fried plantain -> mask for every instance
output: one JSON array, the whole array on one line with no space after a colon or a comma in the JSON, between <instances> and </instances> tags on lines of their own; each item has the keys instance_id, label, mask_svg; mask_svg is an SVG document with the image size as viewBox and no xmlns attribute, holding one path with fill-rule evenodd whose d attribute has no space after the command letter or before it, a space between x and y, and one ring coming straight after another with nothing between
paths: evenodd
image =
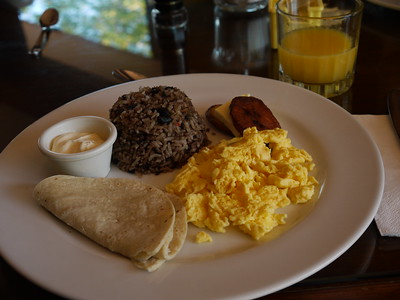
<instances>
[{"instance_id":1,"label":"fried plantain","mask_svg":"<svg viewBox=\"0 0 400 300\"><path fill-rule=\"evenodd\" d=\"M226 125L217 117L216 116L215 111L219 106L220 108L221 104L215 104L217 105L212 105L212 106L208 108L205 114L207 120L217 129L223 133L230 135L234 135L232 133Z\"/></svg>"},{"instance_id":2,"label":"fried plantain","mask_svg":"<svg viewBox=\"0 0 400 300\"><path fill-rule=\"evenodd\" d=\"M259 131L264 130L270 129L281 128L280 124L271 111L265 104L263 101L255 97L249 96L239 96L234 98L231 102L230 107L230 115L234 126L240 134L247 128L255 126Z\"/></svg>"}]
</instances>

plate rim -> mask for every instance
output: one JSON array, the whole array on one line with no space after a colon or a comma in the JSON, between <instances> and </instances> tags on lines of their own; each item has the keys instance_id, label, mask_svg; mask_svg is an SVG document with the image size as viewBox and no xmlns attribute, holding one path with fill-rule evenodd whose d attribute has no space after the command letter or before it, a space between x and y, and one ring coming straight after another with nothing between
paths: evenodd
<instances>
[{"instance_id":1,"label":"plate rim","mask_svg":"<svg viewBox=\"0 0 400 300\"><path fill-rule=\"evenodd\" d=\"M366 0L369 2L379 6L395 10L400 10L400 3L394 3L390 1L391 2L389 2L385 0Z\"/></svg>"}]
</instances>

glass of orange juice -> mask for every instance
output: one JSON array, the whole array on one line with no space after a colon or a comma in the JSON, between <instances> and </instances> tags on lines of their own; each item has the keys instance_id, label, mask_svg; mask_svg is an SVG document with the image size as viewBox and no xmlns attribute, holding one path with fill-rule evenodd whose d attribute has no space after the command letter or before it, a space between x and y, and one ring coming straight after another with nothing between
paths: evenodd
<instances>
[{"instance_id":1,"label":"glass of orange juice","mask_svg":"<svg viewBox=\"0 0 400 300\"><path fill-rule=\"evenodd\" d=\"M279 0L276 9L278 21L278 46L279 68L279 79L308 89L327 97L333 97L344 93L352 86L354 76L363 6L363 2L359 0Z\"/></svg>"}]
</instances>

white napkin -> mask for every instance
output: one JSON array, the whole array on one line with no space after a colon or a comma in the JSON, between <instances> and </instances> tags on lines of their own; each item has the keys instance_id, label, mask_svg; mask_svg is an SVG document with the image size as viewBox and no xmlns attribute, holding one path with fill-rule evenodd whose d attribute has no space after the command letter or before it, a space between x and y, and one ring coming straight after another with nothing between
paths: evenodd
<instances>
[{"instance_id":1,"label":"white napkin","mask_svg":"<svg viewBox=\"0 0 400 300\"><path fill-rule=\"evenodd\" d=\"M385 181L384 192L381 204L375 217L376 224L382 236L393 236L400 237L400 142L389 116L387 115L354 115L355 119L359 121L370 134L375 141L381 153L384 165L385 173Z\"/></svg>"}]
</instances>

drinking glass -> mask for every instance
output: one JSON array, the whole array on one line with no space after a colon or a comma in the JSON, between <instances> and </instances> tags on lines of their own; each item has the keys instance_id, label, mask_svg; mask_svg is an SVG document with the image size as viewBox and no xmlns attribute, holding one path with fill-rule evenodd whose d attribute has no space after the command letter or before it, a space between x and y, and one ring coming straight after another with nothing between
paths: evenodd
<instances>
[{"instance_id":1,"label":"drinking glass","mask_svg":"<svg viewBox=\"0 0 400 300\"><path fill-rule=\"evenodd\" d=\"M278 46L279 68L279 79L316 92L326 97L333 97L344 93L351 87L354 77L363 6L362 0L279 0L276 7L278 23Z\"/></svg>"},{"instance_id":2,"label":"drinking glass","mask_svg":"<svg viewBox=\"0 0 400 300\"><path fill-rule=\"evenodd\" d=\"M268 21L268 14L265 10L249 14L233 14L215 7L214 12L214 46L212 54L212 61L221 71L228 72L247 74L258 69L264 69L267 67L269 42Z\"/></svg>"},{"instance_id":3,"label":"drinking glass","mask_svg":"<svg viewBox=\"0 0 400 300\"><path fill-rule=\"evenodd\" d=\"M268 2L268 0L214 0L215 5L223 10L234 12L252 12L263 9L267 6Z\"/></svg>"}]
</instances>

